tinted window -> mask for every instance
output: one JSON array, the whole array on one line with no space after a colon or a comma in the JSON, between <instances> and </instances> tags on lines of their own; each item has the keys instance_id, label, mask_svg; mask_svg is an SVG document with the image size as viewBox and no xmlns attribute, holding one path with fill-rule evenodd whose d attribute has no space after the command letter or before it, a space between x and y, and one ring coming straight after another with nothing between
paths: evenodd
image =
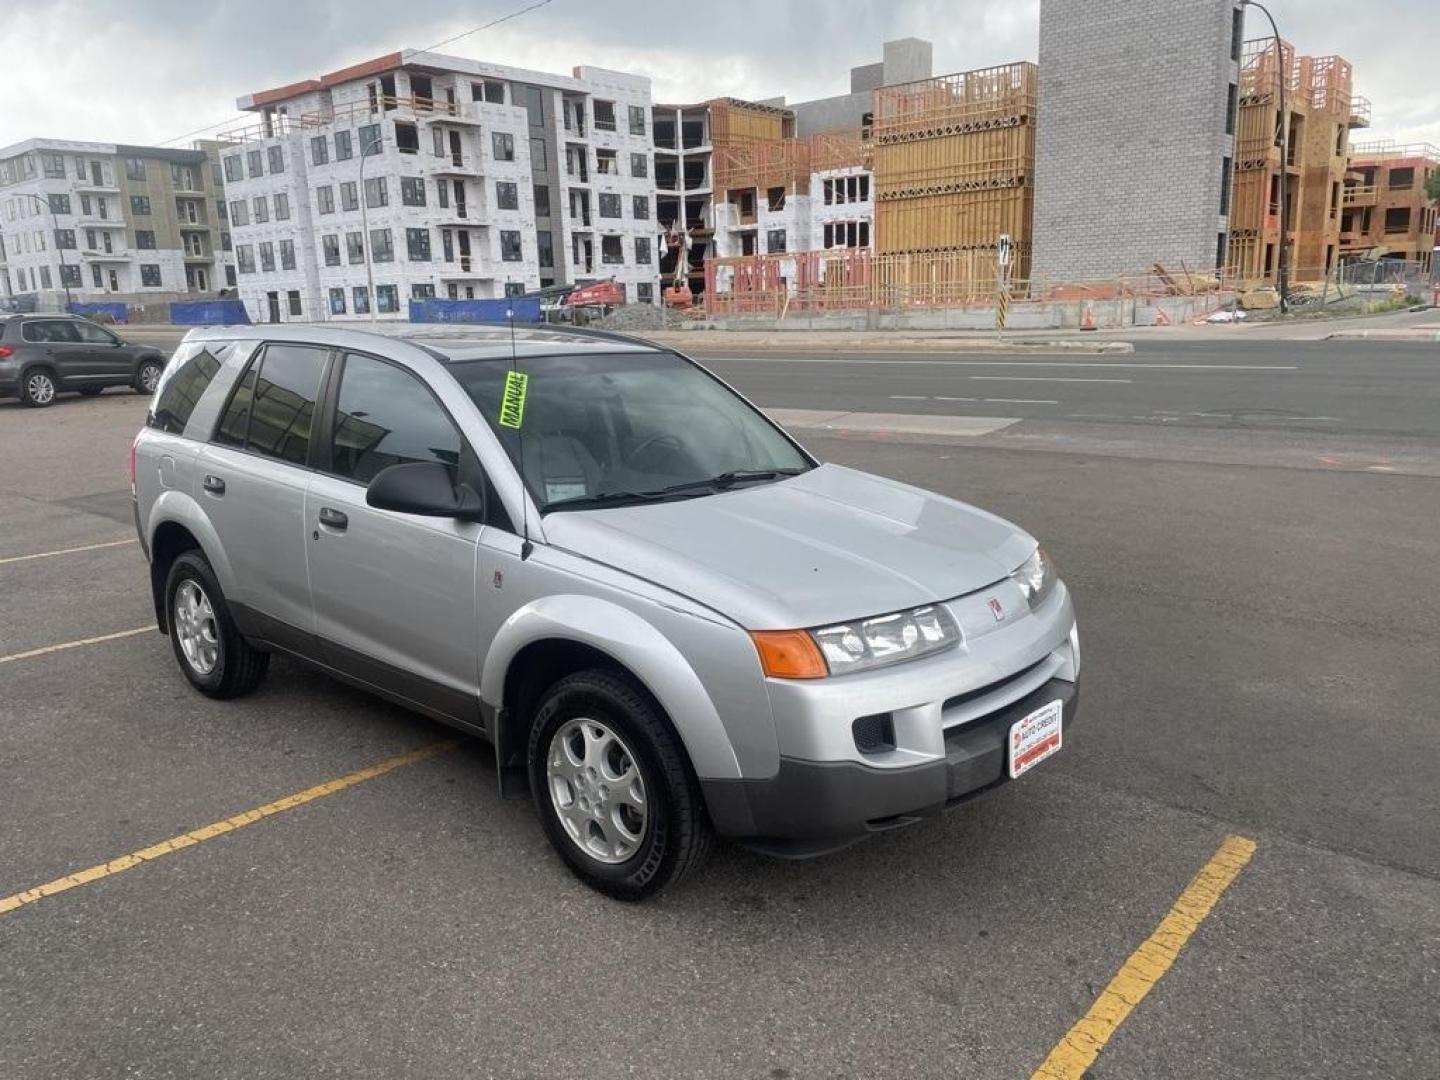
<instances>
[{"instance_id":1,"label":"tinted window","mask_svg":"<svg viewBox=\"0 0 1440 1080\"><path fill-rule=\"evenodd\" d=\"M332 447L331 468L336 474L366 484L382 469L398 463L438 461L450 467L453 477L460 458L461 437L435 398L418 378L394 366L363 356L347 355L340 386Z\"/></svg>"},{"instance_id":2,"label":"tinted window","mask_svg":"<svg viewBox=\"0 0 1440 1080\"><path fill-rule=\"evenodd\" d=\"M221 368L221 361L211 349L223 355L228 345L189 346L177 353L168 366L163 382L154 400L147 421L149 427L175 434L181 434L200 399Z\"/></svg>"},{"instance_id":3,"label":"tinted window","mask_svg":"<svg viewBox=\"0 0 1440 1080\"><path fill-rule=\"evenodd\" d=\"M23 327L23 339L32 342L74 343L80 340L74 324L67 321L33 321L25 323Z\"/></svg>"},{"instance_id":4,"label":"tinted window","mask_svg":"<svg viewBox=\"0 0 1440 1080\"><path fill-rule=\"evenodd\" d=\"M114 335L96 325L86 322L77 322L73 325L81 341L109 345L116 344L118 340Z\"/></svg>"},{"instance_id":5,"label":"tinted window","mask_svg":"<svg viewBox=\"0 0 1440 1080\"><path fill-rule=\"evenodd\" d=\"M297 465L305 464L308 456L309 440L326 354L324 349L289 345L269 345L251 367L233 395L216 436L216 441L238 446Z\"/></svg>"}]
</instances>

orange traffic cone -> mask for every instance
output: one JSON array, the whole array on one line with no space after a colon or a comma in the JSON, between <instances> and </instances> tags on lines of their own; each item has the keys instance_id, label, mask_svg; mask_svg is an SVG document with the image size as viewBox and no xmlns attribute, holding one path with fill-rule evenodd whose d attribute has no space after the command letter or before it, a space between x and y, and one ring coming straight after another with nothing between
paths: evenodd
<instances>
[{"instance_id":1,"label":"orange traffic cone","mask_svg":"<svg viewBox=\"0 0 1440 1080\"><path fill-rule=\"evenodd\" d=\"M1093 331L1097 329L1094 314L1093 303L1087 300L1084 305L1081 325L1079 330L1086 331Z\"/></svg>"},{"instance_id":2,"label":"orange traffic cone","mask_svg":"<svg viewBox=\"0 0 1440 1080\"><path fill-rule=\"evenodd\" d=\"M1172 323L1170 318L1162 306L1155 309L1155 314L1153 326L1170 326Z\"/></svg>"}]
</instances>

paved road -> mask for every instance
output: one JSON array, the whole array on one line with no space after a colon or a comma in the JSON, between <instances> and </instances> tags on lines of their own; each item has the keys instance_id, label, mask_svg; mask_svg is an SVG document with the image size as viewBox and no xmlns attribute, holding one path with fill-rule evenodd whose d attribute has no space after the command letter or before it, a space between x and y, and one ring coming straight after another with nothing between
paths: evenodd
<instances>
[{"instance_id":1,"label":"paved road","mask_svg":"<svg viewBox=\"0 0 1440 1080\"><path fill-rule=\"evenodd\" d=\"M499 800L484 747L474 742L0 917L0 1077L394 1077L398 1076L1029 1077L1230 833L1256 840L1256 855L1090 1070L1093 1077L1424 1077L1440 1057L1440 726L1440 603L1436 599L1440 481L1424 471L1440 448L1419 407L1387 429L1386 415L1437 392L1440 354L1388 346L1350 355L1225 351L1226 364L1295 364L1293 375L1135 369L1132 383L1058 384L1052 393L943 393L987 368L717 360L714 365L765 406L1016 418L980 438L802 433L820 456L930 486L1010 516L1047 541L1078 598L1085 656L1085 708L1064 753L994 799L825 860L792 865L725 848L695 884L648 907L618 907L577 886L550 855L529 807ZM436 726L283 663L252 699L220 705L191 693L161 638L149 632L0 663L0 898L444 739ZM10 563L17 556L128 539L123 458L144 402L112 392L39 412L0 405L0 658L143 626L150 615L138 551L129 543ZM1166 422L1158 410L1253 405L1273 392L1295 409L1330 395L1336 430L1252 417ZM912 395L1116 401L1114 419L1055 416L1040 405L888 401ZM1339 408L1340 386L1385 381L1362 408ZM1216 354L1179 348L1165 362L1216 365Z\"/></svg>"}]
</instances>

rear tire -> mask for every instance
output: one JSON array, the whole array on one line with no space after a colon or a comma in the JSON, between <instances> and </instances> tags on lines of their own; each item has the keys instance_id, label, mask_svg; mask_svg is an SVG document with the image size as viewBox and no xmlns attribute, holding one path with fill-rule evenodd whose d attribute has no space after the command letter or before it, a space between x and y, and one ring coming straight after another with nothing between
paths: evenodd
<instances>
[{"instance_id":1,"label":"rear tire","mask_svg":"<svg viewBox=\"0 0 1440 1080\"><path fill-rule=\"evenodd\" d=\"M150 359L142 362L137 370L133 387L138 394L153 395L156 389L163 370L163 364L156 360Z\"/></svg>"},{"instance_id":2,"label":"rear tire","mask_svg":"<svg viewBox=\"0 0 1440 1080\"><path fill-rule=\"evenodd\" d=\"M20 399L25 406L37 408L47 407L53 403L58 389L53 371L47 368L31 368L23 374L20 387Z\"/></svg>"},{"instance_id":3,"label":"rear tire","mask_svg":"<svg viewBox=\"0 0 1440 1080\"><path fill-rule=\"evenodd\" d=\"M570 675L550 688L539 703L531 728L527 757L532 794L547 837L571 870L586 884L615 899L637 902L678 883L703 865L714 839L700 790L679 740L646 692L620 673L598 669Z\"/></svg>"},{"instance_id":4,"label":"rear tire","mask_svg":"<svg viewBox=\"0 0 1440 1080\"><path fill-rule=\"evenodd\" d=\"M270 656L248 644L235 625L214 572L200 550L190 550L177 557L169 570L165 590L166 622L173 651L183 674L197 690L213 698L226 699L248 694L260 684L267 670Z\"/></svg>"}]
</instances>

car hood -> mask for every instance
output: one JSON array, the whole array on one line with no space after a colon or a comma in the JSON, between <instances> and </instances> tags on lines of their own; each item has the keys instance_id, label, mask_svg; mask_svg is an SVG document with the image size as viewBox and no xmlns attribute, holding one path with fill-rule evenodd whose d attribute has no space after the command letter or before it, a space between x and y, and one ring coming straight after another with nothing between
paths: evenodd
<instances>
[{"instance_id":1,"label":"car hood","mask_svg":"<svg viewBox=\"0 0 1440 1080\"><path fill-rule=\"evenodd\" d=\"M692 499L619 508L552 513L544 519L546 542L660 585L725 614L749 630L814 627L953 598L1001 580L1028 558L1036 542L1016 526L974 507L917 488L836 465L823 465L800 476Z\"/></svg>"}]
</instances>

